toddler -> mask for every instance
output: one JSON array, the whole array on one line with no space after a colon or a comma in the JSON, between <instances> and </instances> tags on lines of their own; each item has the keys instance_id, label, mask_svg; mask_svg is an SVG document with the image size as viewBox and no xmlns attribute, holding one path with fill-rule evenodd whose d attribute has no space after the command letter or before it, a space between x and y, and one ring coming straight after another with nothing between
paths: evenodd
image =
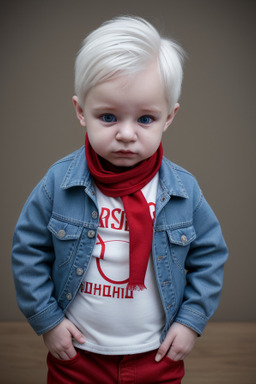
<instances>
[{"instance_id":1,"label":"toddler","mask_svg":"<svg viewBox=\"0 0 256 384\"><path fill-rule=\"evenodd\" d=\"M179 384L184 374L184 359L192 350L196 340L217 308L222 286L224 264L227 258L227 250L218 221L203 195L195 179L190 173L163 157L162 136L171 124L178 110L183 73L182 68L184 54L182 48L170 39L162 38L153 26L143 19L135 17L118 17L103 24L85 39L76 59L75 72L75 94L73 102L78 120L86 130L85 146L54 164L31 194L22 211L14 233L12 259L18 304L37 334L42 335L48 350L48 383L99 383L104 384L127 383L146 384L168 383Z\"/></svg>"}]
</instances>

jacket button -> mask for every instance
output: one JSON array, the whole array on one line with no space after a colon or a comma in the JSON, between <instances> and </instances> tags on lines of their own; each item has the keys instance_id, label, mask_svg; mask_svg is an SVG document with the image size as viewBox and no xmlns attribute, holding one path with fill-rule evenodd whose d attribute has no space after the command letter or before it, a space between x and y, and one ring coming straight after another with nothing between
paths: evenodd
<instances>
[{"instance_id":1,"label":"jacket button","mask_svg":"<svg viewBox=\"0 0 256 384\"><path fill-rule=\"evenodd\" d=\"M62 238L65 237L66 233L65 230L59 230L58 235L61 239Z\"/></svg>"},{"instance_id":2,"label":"jacket button","mask_svg":"<svg viewBox=\"0 0 256 384\"><path fill-rule=\"evenodd\" d=\"M78 276L82 276L83 274L83 269L82 268L78 268L76 269L76 273Z\"/></svg>"},{"instance_id":3,"label":"jacket button","mask_svg":"<svg viewBox=\"0 0 256 384\"><path fill-rule=\"evenodd\" d=\"M93 230L89 230L88 233L88 238L94 238L95 236L95 231Z\"/></svg>"},{"instance_id":4,"label":"jacket button","mask_svg":"<svg viewBox=\"0 0 256 384\"><path fill-rule=\"evenodd\" d=\"M97 219L98 215L97 211L93 211L92 213L92 217L93 219Z\"/></svg>"},{"instance_id":5,"label":"jacket button","mask_svg":"<svg viewBox=\"0 0 256 384\"><path fill-rule=\"evenodd\" d=\"M67 300L71 301L72 299L72 294L70 293L69 292L66 296Z\"/></svg>"},{"instance_id":6,"label":"jacket button","mask_svg":"<svg viewBox=\"0 0 256 384\"><path fill-rule=\"evenodd\" d=\"M186 244L187 242L187 236L183 235L181 237L182 244Z\"/></svg>"}]
</instances>

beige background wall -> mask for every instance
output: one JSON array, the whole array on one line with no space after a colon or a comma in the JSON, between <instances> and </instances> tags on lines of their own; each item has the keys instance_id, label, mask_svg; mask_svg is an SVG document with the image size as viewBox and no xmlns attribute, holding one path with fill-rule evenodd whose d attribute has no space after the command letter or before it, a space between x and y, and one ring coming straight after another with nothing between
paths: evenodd
<instances>
[{"instance_id":1,"label":"beige background wall","mask_svg":"<svg viewBox=\"0 0 256 384\"><path fill-rule=\"evenodd\" d=\"M0 76L1 164L1 251L0 264L1 276L0 283L1 301L0 320L19 320L23 318L17 307L11 272L10 260L12 233L20 211L29 193L53 162L81 146L84 139L84 133L76 119L71 101L73 93L73 67L75 55L84 36L103 21L119 14L134 14L147 18L167 34L171 35L183 45L189 56L185 68L185 77L180 110L172 126L164 137L165 155L195 174L207 198L220 220L226 240L230 249L230 258L226 266L224 288L221 303L214 320L256 320L255 287L256 254L255 249L255 72L256 65L255 44L255 1L245 0L160 0L156 1L140 0L105 0L101 1L71 0L1 0L0 8L1 66Z\"/></svg>"}]
</instances>

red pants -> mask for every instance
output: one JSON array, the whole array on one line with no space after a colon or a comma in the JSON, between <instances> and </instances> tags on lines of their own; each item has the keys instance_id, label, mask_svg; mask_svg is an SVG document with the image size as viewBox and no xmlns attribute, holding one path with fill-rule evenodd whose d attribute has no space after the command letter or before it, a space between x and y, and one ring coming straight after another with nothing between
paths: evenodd
<instances>
[{"instance_id":1,"label":"red pants","mask_svg":"<svg viewBox=\"0 0 256 384\"><path fill-rule=\"evenodd\" d=\"M156 363L154 359L157 351L154 351L131 355L102 355L80 350L78 350L77 354L72 360L60 360L54 357L49 353L47 358L48 370L48 384L165 384L169 383L174 384L180 384L184 374L184 366L183 361L173 361L167 357Z\"/></svg>"}]
</instances>

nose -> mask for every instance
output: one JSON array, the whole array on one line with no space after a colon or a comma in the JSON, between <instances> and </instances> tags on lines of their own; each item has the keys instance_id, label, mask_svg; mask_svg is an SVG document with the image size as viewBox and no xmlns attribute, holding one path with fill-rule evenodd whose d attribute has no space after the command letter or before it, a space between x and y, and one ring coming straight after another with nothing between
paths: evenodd
<instances>
[{"instance_id":1,"label":"nose","mask_svg":"<svg viewBox=\"0 0 256 384\"><path fill-rule=\"evenodd\" d=\"M119 141L127 142L131 142L136 141L137 136L136 132L136 128L132 122L123 122L118 125L118 129L116 135L116 139Z\"/></svg>"}]
</instances>

